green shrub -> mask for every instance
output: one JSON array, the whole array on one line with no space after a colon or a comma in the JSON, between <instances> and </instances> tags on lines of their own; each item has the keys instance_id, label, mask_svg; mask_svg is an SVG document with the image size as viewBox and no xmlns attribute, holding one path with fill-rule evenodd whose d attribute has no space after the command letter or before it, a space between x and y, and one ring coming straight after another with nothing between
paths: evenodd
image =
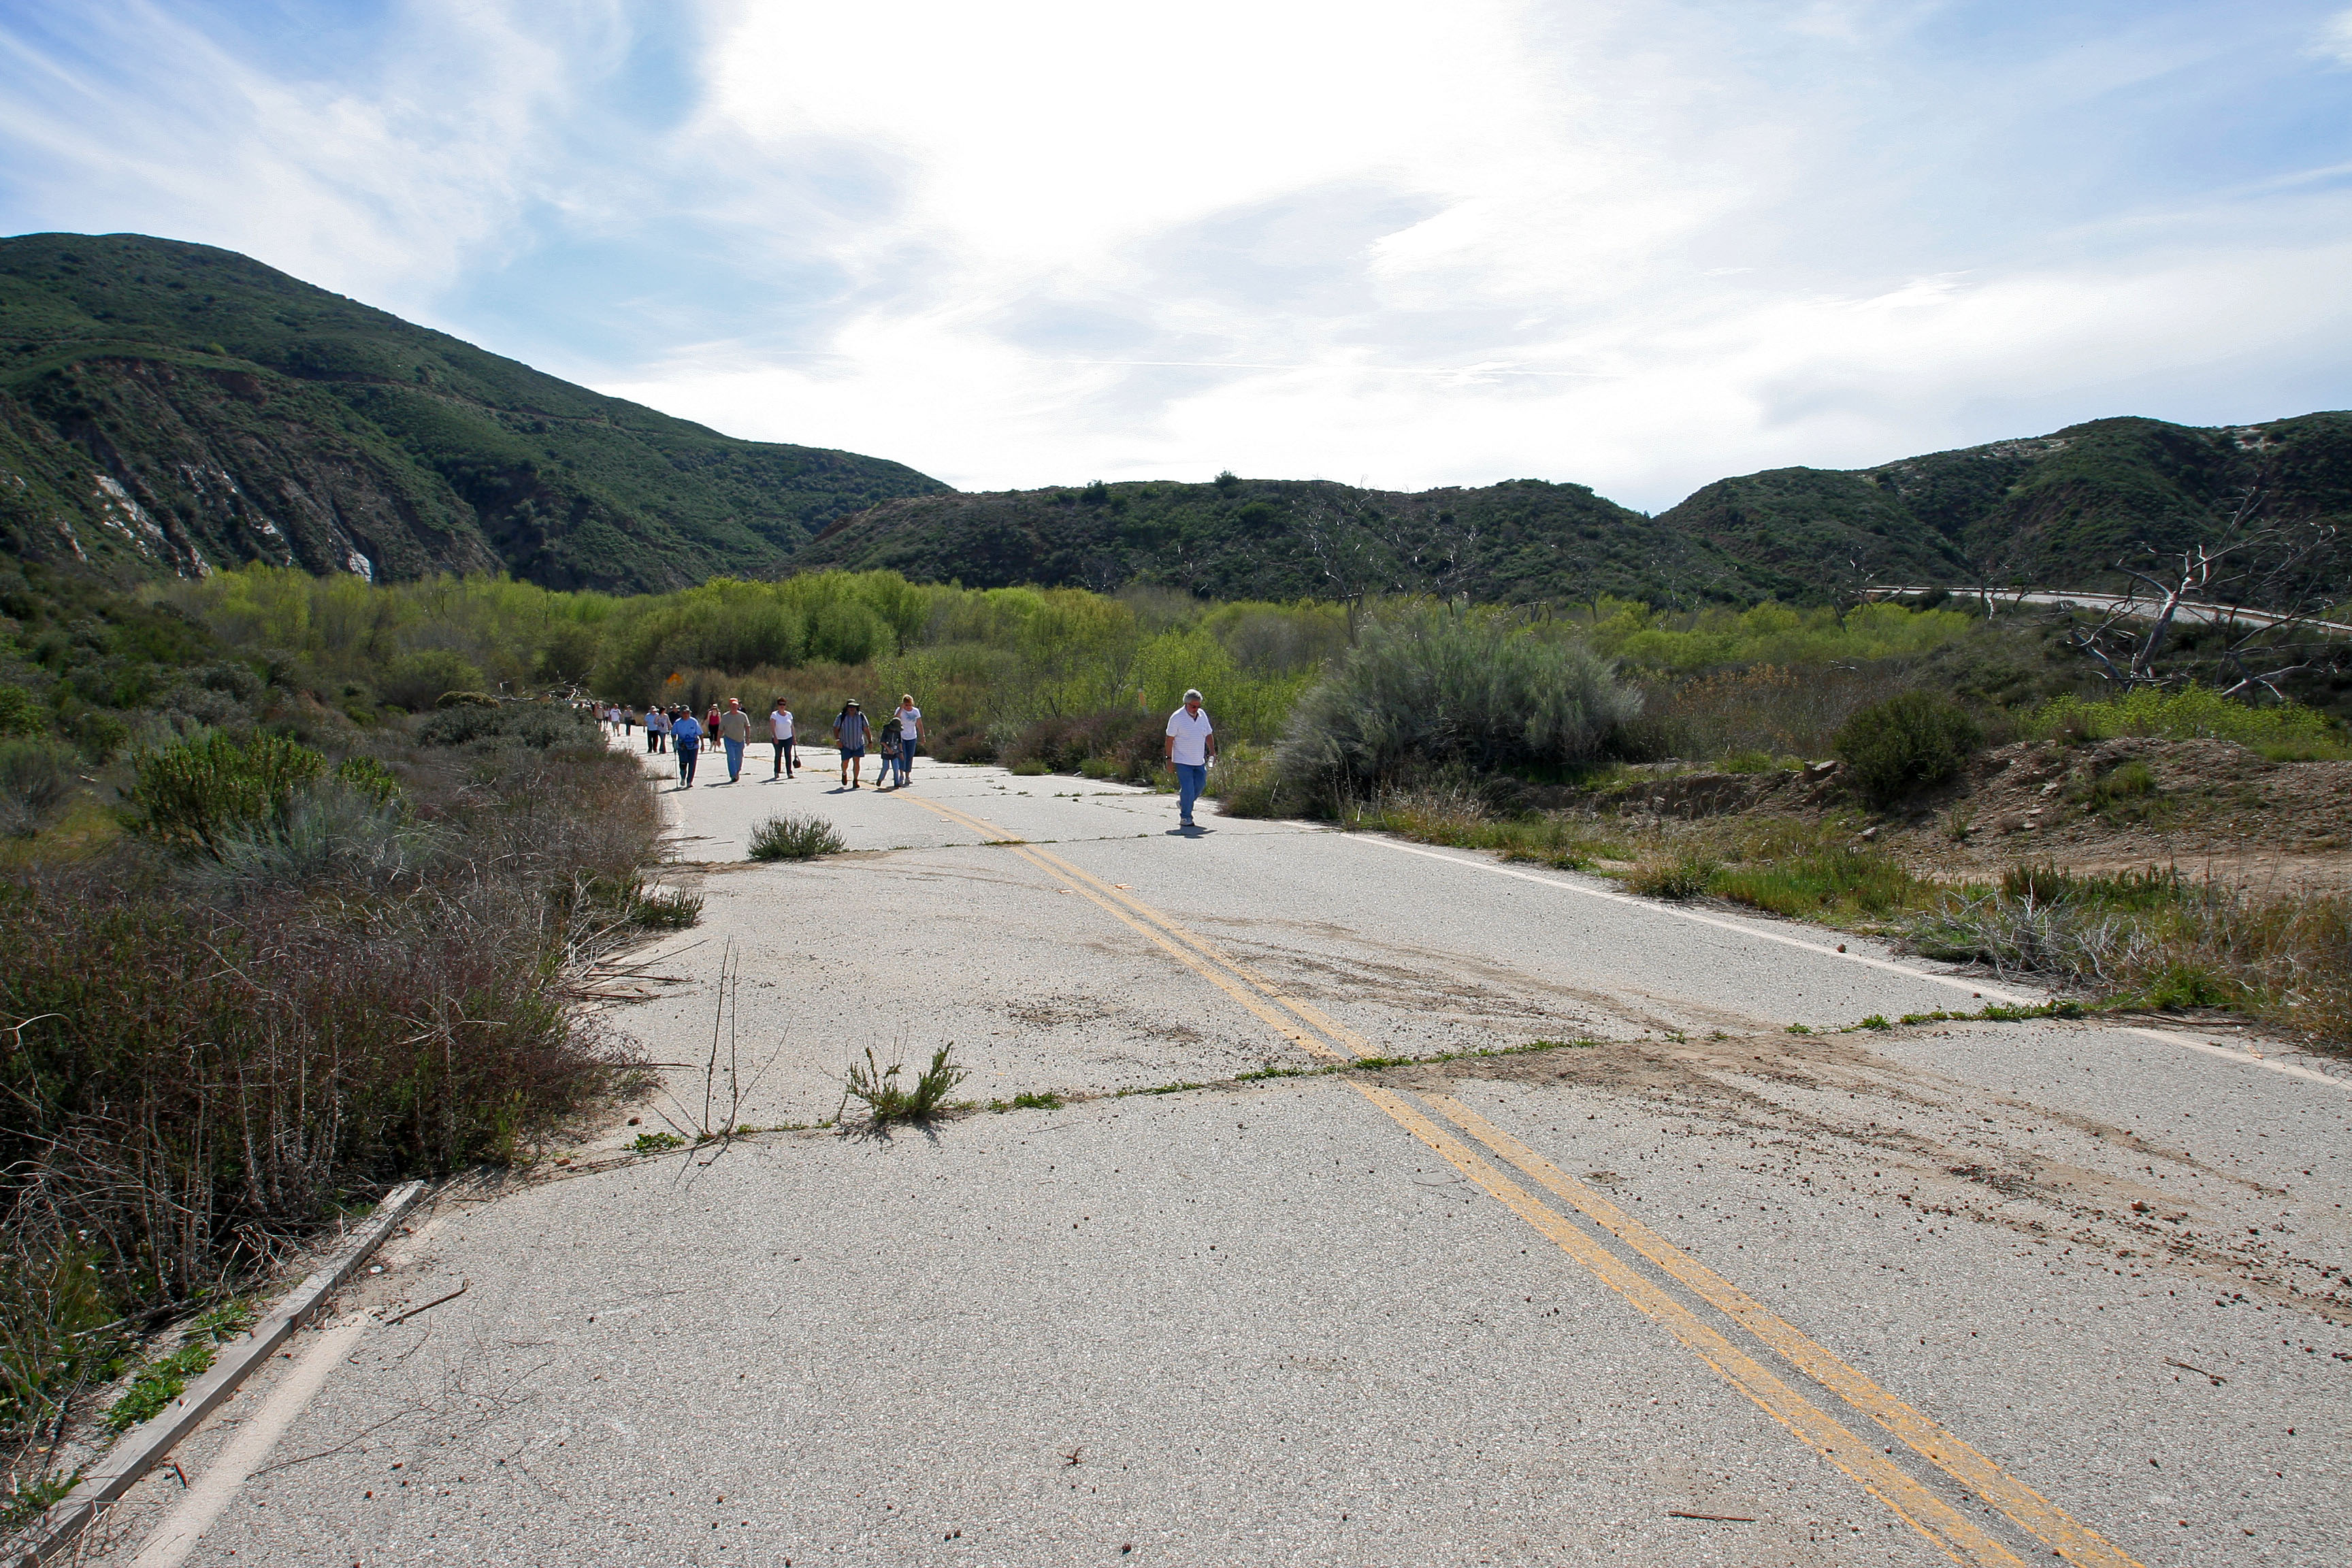
<instances>
[{"instance_id":1,"label":"green shrub","mask_svg":"<svg viewBox=\"0 0 2352 1568\"><path fill-rule=\"evenodd\" d=\"M2324 713L2293 701L2251 705L2200 685L2175 689L2143 688L2110 700L2094 701L2069 695L2047 702L2025 721L2025 732L2036 738L2091 742L2129 734L2177 740L2211 738L2236 742L2273 761L2342 759L2352 756L2352 742Z\"/></svg>"},{"instance_id":2,"label":"green shrub","mask_svg":"<svg viewBox=\"0 0 2352 1568\"><path fill-rule=\"evenodd\" d=\"M1880 806L1897 803L1918 790L1954 777L1982 742L1982 731L1974 719L1953 700L1937 692L1907 691L1856 712L1837 732L1833 750L1865 798Z\"/></svg>"},{"instance_id":3,"label":"green shrub","mask_svg":"<svg viewBox=\"0 0 2352 1568\"><path fill-rule=\"evenodd\" d=\"M90 708L76 715L71 726L74 738L92 763L101 766L112 762L129 742L130 731L127 722L114 712Z\"/></svg>"},{"instance_id":4,"label":"green shrub","mask_svg":"<svg viewBox=\"0 0 2352 1568\"><path fill-rule=\"evenodd\" d=\"M755 826L748 842L748 858L757 860L806 859L845 851L846 843L832 824L815 816L787 813L772 816Z\"/></svg>"},{"instance_id":5,"label":"green shrub","mask_svg":"<svg viewBox=\"0 0 2352 1568\"><path fill-rule=\"evenodd\" d=\"M37 737L46 733L48 727L47 710L31 691L22 687L11 685L0 685L0 737Z\"/></svg>"},{"instance_id":6,"label":"green shrub","mask_svg":"<svg viewBox=\"0 0 2352 1568\"><path fill-rule=\"evenodd\" d=\"M354 753L343 759L335 769L334 777L348 789L382 805L389 805L401 799L402 790L397 779L383 763L373 757Z\"/></svg>"},{"instance_id":7,"label":"green shrub","mask_svg":"<svg viewBox=\"0 0 2352 1568\"><path fill-rule=\"evenodd\" d=\"M325 760L320 752L278 735L260 731L241 742L217 731L197 740L184 741L147 752L136 760L136 779L130 793L135 829L163 843L217 855L224 838L240 832L283 823L298 791L325 772Z\"/></svg>"},{"instance_id":8,"label":"green shrub","mask_svg":"<svg viewBox=\"0 0 2352 1568\"><path fill-rule=\"evenodd\" d=\"M430 709L444 693L478 691L485 682L481 670L459 654L444 650L426 650L401 655L388 661L372 679L381 700L415 711Z\"/></svg>"},{"instance_id":9,"label":"green shrub","mask_svg":"<svg viewBox=\"0 0 2352 1568\"><path fill-rule=\"evenodd\" d=\"M1622 725L1640 710L1641 697L1616 681L1610 664L1578 643L1541 636L1503 612L1447 606L1398 610L1370 622L1327 677L1306 693L1296 710L1281 752L1285 772L1354 789L1417 770L1460 766L1478 771L1578 768L1600 760Z\"/></svg>"}]
</instances>

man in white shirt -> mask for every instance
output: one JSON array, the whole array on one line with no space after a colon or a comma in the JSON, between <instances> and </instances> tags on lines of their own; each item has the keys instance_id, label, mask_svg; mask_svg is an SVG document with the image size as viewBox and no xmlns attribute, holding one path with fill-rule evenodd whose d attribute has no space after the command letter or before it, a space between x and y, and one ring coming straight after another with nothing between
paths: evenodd
<instances>
[{"instance_id":1,"label":"man in white shirt","mask_svg":"<svg viewBox=\"0 0 2352 1568\"><path fill-rule=\"evenodd\" d=\"M775 701L770 719L772 729L772 740L775 752L775 770L771 778L790 778L795 774L795 760L793 753L794 720L783 699L780 696Z\"/></svg>"},{"instance_id":2,"label":"man in white shirt","mask_svg":"<svg viewBox=\"0 0 2352 1568\"><path fill-rule=\"evenodd\" d=\"M1180 801L1180 828L1194 830L1193 805L1204 789L1209 761L1216 752L1216 741L1212 722L1202 706L1202 693L1197 689L1186 690L1181 707L1171 714L1166 729L1165 755L1171 763L1178 779Z\"/></svg>"}]
</instances>

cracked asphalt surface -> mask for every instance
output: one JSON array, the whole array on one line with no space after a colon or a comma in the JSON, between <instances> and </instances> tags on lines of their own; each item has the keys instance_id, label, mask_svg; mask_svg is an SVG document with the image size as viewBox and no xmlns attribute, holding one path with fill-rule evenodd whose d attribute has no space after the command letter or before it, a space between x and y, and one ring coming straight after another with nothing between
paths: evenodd
<instances>
[{"instance_id":1,"label":"cracked asphalt surface","mask_svg":"<svg viewBox=\"0 0 2352 1568\"><path fill-rule=\"evenodd\" d=\"M603 1015L667 1068L663 1091L585 1130L562 1171L448 1195L344 1306L381 1319L467 1284L466 1293L396 1326L376 1321L201 1536L163 1552L177 1482L151 1478L116 1521L116 1555L203 1563L2342 1563L2346 1547L2352 1095L2335 1067L2227 1031L2187 1032L2219 1053L2110 1024L2053 1020L1846 1030L1864 1016L1975 1008L1982 985L1853 940L1719 910L1667 911L1568 874L1504 876L1473 854L1404 852L1299 824L1224 821L1180 837L1165 795L924 762L904 795L835 791L832 773L671 793L678 880L705 895L703 923L637 955L649 998ZM838 1109L843 1068L866 1049L916 1066L950 1040L980 1101L1052 1093L1059 1106L968 1115L892 1137L774 1131L644 1159L624 1152L639 1131L699 1121L722 961L740 963L728 1023L747 1124L816 1123ZM751 826L782 808L827 816L853 853L802 866L742 861ZM257 1383L183 1451L191 1476L272 1393ZM1346 1059L1479 1052L1431 1065L1243 1079Z\"/></svg>"}]
</instances>

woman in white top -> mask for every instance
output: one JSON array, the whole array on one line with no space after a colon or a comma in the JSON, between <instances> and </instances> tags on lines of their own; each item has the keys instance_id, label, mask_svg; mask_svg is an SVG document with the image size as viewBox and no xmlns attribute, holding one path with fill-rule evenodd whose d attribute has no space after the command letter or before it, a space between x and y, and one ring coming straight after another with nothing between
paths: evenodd
<instances>
[{"instance_id":1,"label":"woman in white top","mask_svg":"<svg viewBox=\"0 0 2352 1568\"><path fill-rule=\"evenodd\" d=\"M903 694L894 716L899 728L899 743L897 765L900 786L905 785L909 780L911 763L917 750L922 714L910 694Z\"/></svg>"},{"instance_id":2,"label":"woman in white top","mask_svg":"<svg viewBox=\"0 0 2352 1568\"><path fill-rule=\"evenodd\" d=\"M647 735L647 749L650 753L660 753L666 752L668 729L668 718L659 706L649 706L646 715L646 725Z\"/></svg>"}]
</instances>

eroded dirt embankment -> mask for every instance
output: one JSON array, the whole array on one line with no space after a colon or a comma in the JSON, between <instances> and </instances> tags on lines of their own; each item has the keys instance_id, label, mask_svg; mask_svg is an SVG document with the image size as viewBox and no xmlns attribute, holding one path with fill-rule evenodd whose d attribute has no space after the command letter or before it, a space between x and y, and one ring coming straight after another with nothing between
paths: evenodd
<instances>
[{"instance_id":1,"label":"eroded dirt embankment","mask_svg":"<svg viewBox=\"0 0 2352 1568\"><path fill-rule=\"evenodd\" d=\"M1729 773L1668 764L1636 771L1622 786L1604 791L1548 791L1531 805L1672 821L1738 815L1811 818L1849 814L1862 832L1927 875L1981 880L2012 866L2053 863L2076 871L2109 871L2156 865L2271 891L2352 893L2352 761L2271 762L2231 741L2125 737L2093 743L2020 742L1978 756L1962 776L1890 813L1864 813L1833 763L1753 773Z\"/></svg>"}]
</instances>

